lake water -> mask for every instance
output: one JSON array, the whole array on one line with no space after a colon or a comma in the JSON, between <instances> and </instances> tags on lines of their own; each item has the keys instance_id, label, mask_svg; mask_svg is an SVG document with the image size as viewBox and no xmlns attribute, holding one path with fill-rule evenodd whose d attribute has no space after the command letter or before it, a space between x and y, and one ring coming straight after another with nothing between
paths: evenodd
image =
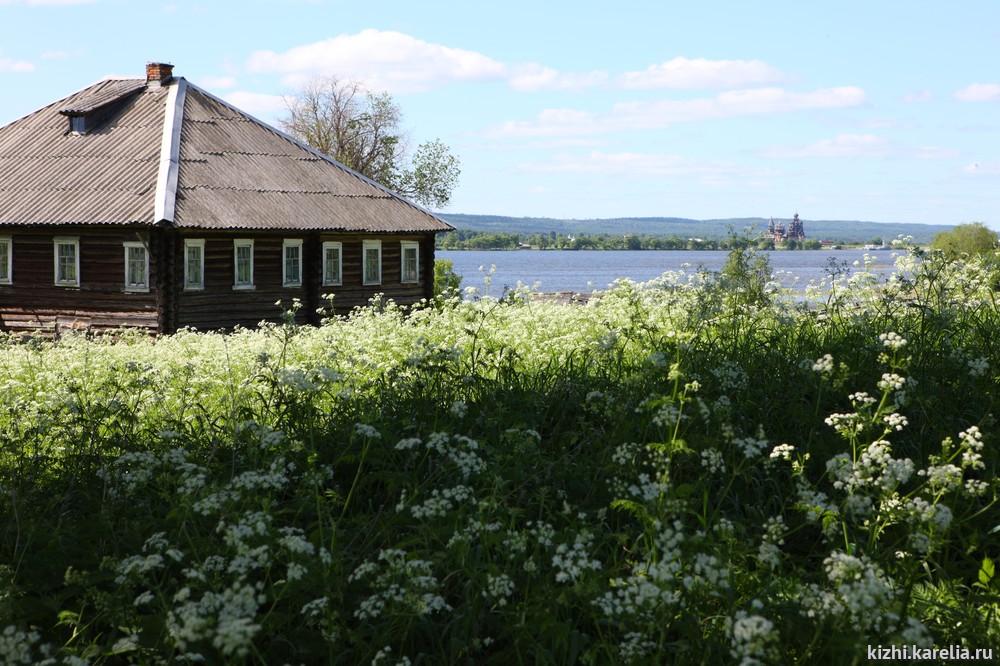
<instances>
[{"instance_id":1,"label":"lake water","mask_svg":"<svg viewBox=\"0 0 1000 666\"><path fill-rule=\"evenodd\" d=\"M435 258L451 260L456 273L463 277L462 286L484 288L484 275L480 268L496 267L489 293L499 297L505 286L514 287L519 281L537 291L553 292L568 291L583 293L604 289L618 279L627 277L640 283L656 278L669 271L694 272L700 268L715 272L720 271L728 255L728 251L634 251L620 250L544 251L532 250L510 251L438 251ZM782 285L803 288L813 280L819 281L830 274L829 262L832 258L837 265L846 264L852 273L857 270L852 264L856 261L863 265L866 253L873 260L872 271L884 276L894 272L894 257L901 251L827 250L803 250L799 251L766 251L773 272L777 274Z\"/></svg>"}]
</instances>

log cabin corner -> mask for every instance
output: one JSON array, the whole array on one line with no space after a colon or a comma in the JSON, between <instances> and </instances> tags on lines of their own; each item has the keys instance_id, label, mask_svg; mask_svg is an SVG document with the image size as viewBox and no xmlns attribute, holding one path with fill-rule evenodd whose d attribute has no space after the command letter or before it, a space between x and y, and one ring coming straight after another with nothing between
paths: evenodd
<instances>
[{"instance_id":1,"label":"log cabin corner","mask_svg":"<svg viewBox=\"0 0 1000 666\"><path fill-rule=\"evenodd\" d=\"M186 327L209 330L249 327L281 317L275 302L302 302L298 320L315 324L329 294L339 314L366 303L378 293L405 306L433 296L434 234L453 228L440 218L172 73L172 64L147 63L145 77L106 79L0 128L0 331L56 333L68 327L99 331L129 327L160 335Z\"/></svg>"}]
</instances>

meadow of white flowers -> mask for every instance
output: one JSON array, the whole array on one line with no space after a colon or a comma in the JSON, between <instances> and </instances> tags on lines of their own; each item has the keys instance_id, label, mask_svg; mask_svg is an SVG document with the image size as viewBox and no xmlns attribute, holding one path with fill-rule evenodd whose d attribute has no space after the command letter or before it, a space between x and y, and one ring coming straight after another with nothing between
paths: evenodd
<instances>
[{"instance_id":1,"label":"meadow of white flowers","mask_svg":"<svg viewBox=\"0 0 1000 666\"><path fill-rule=\"evenodd\" d=\"M874 646L1000 648L1000 584L993 565L1000 555L1000 523L996 416L1000 370L1000 265L993 257L952 263L900 249L897 275L881 286L864 269L830 266L830 278L799 297L770 280L752 251L737 252L721 275L674 273L643 285L624 281L585 305L563 306L533 301L522 288L501 297L442 298L410 313L382 301L316 328L283 324L225 334L186 332L155 340L124 334L111 338L7 339L0 345L0 654L10 664L198 663L351 664L856 663Z\"/></svg>"}]
</instances>

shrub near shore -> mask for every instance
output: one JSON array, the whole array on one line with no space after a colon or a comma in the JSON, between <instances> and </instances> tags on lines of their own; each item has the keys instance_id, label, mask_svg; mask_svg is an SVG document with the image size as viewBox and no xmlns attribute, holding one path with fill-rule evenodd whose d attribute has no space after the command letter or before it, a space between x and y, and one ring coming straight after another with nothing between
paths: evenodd
<instances>
[{"instance_id":1,"label":"shrub near shore","mask_svg":"<svg viewBox=\"0 0 1000 666\"><path fill-rule=\"evenodd\" d=\"M869 645L1000 647L1000 587L993 564L1000 554L996 404L1000 312L993 289L999 273L988 258L964 264L900 256L901 276L880 287L863 271L850 278L833 270L809 307L780 291L749 248L717 275L675 273L642 285L625 281L585 306L566 307L532 301L520 290L498 299L449 300L408 315L384 302L313 328L282 325L224 335L184 332L168 338L5 343L0 349L4 403L0 419L0 652L12 663L744 663L853 663L864 659Z\"/></svg>"}]
</instances>

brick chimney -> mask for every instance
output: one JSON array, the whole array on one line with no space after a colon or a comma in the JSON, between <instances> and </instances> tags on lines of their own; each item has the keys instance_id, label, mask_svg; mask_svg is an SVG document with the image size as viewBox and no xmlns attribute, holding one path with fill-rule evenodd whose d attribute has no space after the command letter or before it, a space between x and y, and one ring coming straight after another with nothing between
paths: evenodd
<instances>
[{"instance_id":1,"label":"brick chimney","mask_svg":"<svg viewBox=\"0 0 1000 666\"><path fill-rule=\"evenodd\" d=\"M155 87L167 82L172 76L173 64L154 62L148 62L146 66L147 85Z\"/></svg>"}]
</instances>

